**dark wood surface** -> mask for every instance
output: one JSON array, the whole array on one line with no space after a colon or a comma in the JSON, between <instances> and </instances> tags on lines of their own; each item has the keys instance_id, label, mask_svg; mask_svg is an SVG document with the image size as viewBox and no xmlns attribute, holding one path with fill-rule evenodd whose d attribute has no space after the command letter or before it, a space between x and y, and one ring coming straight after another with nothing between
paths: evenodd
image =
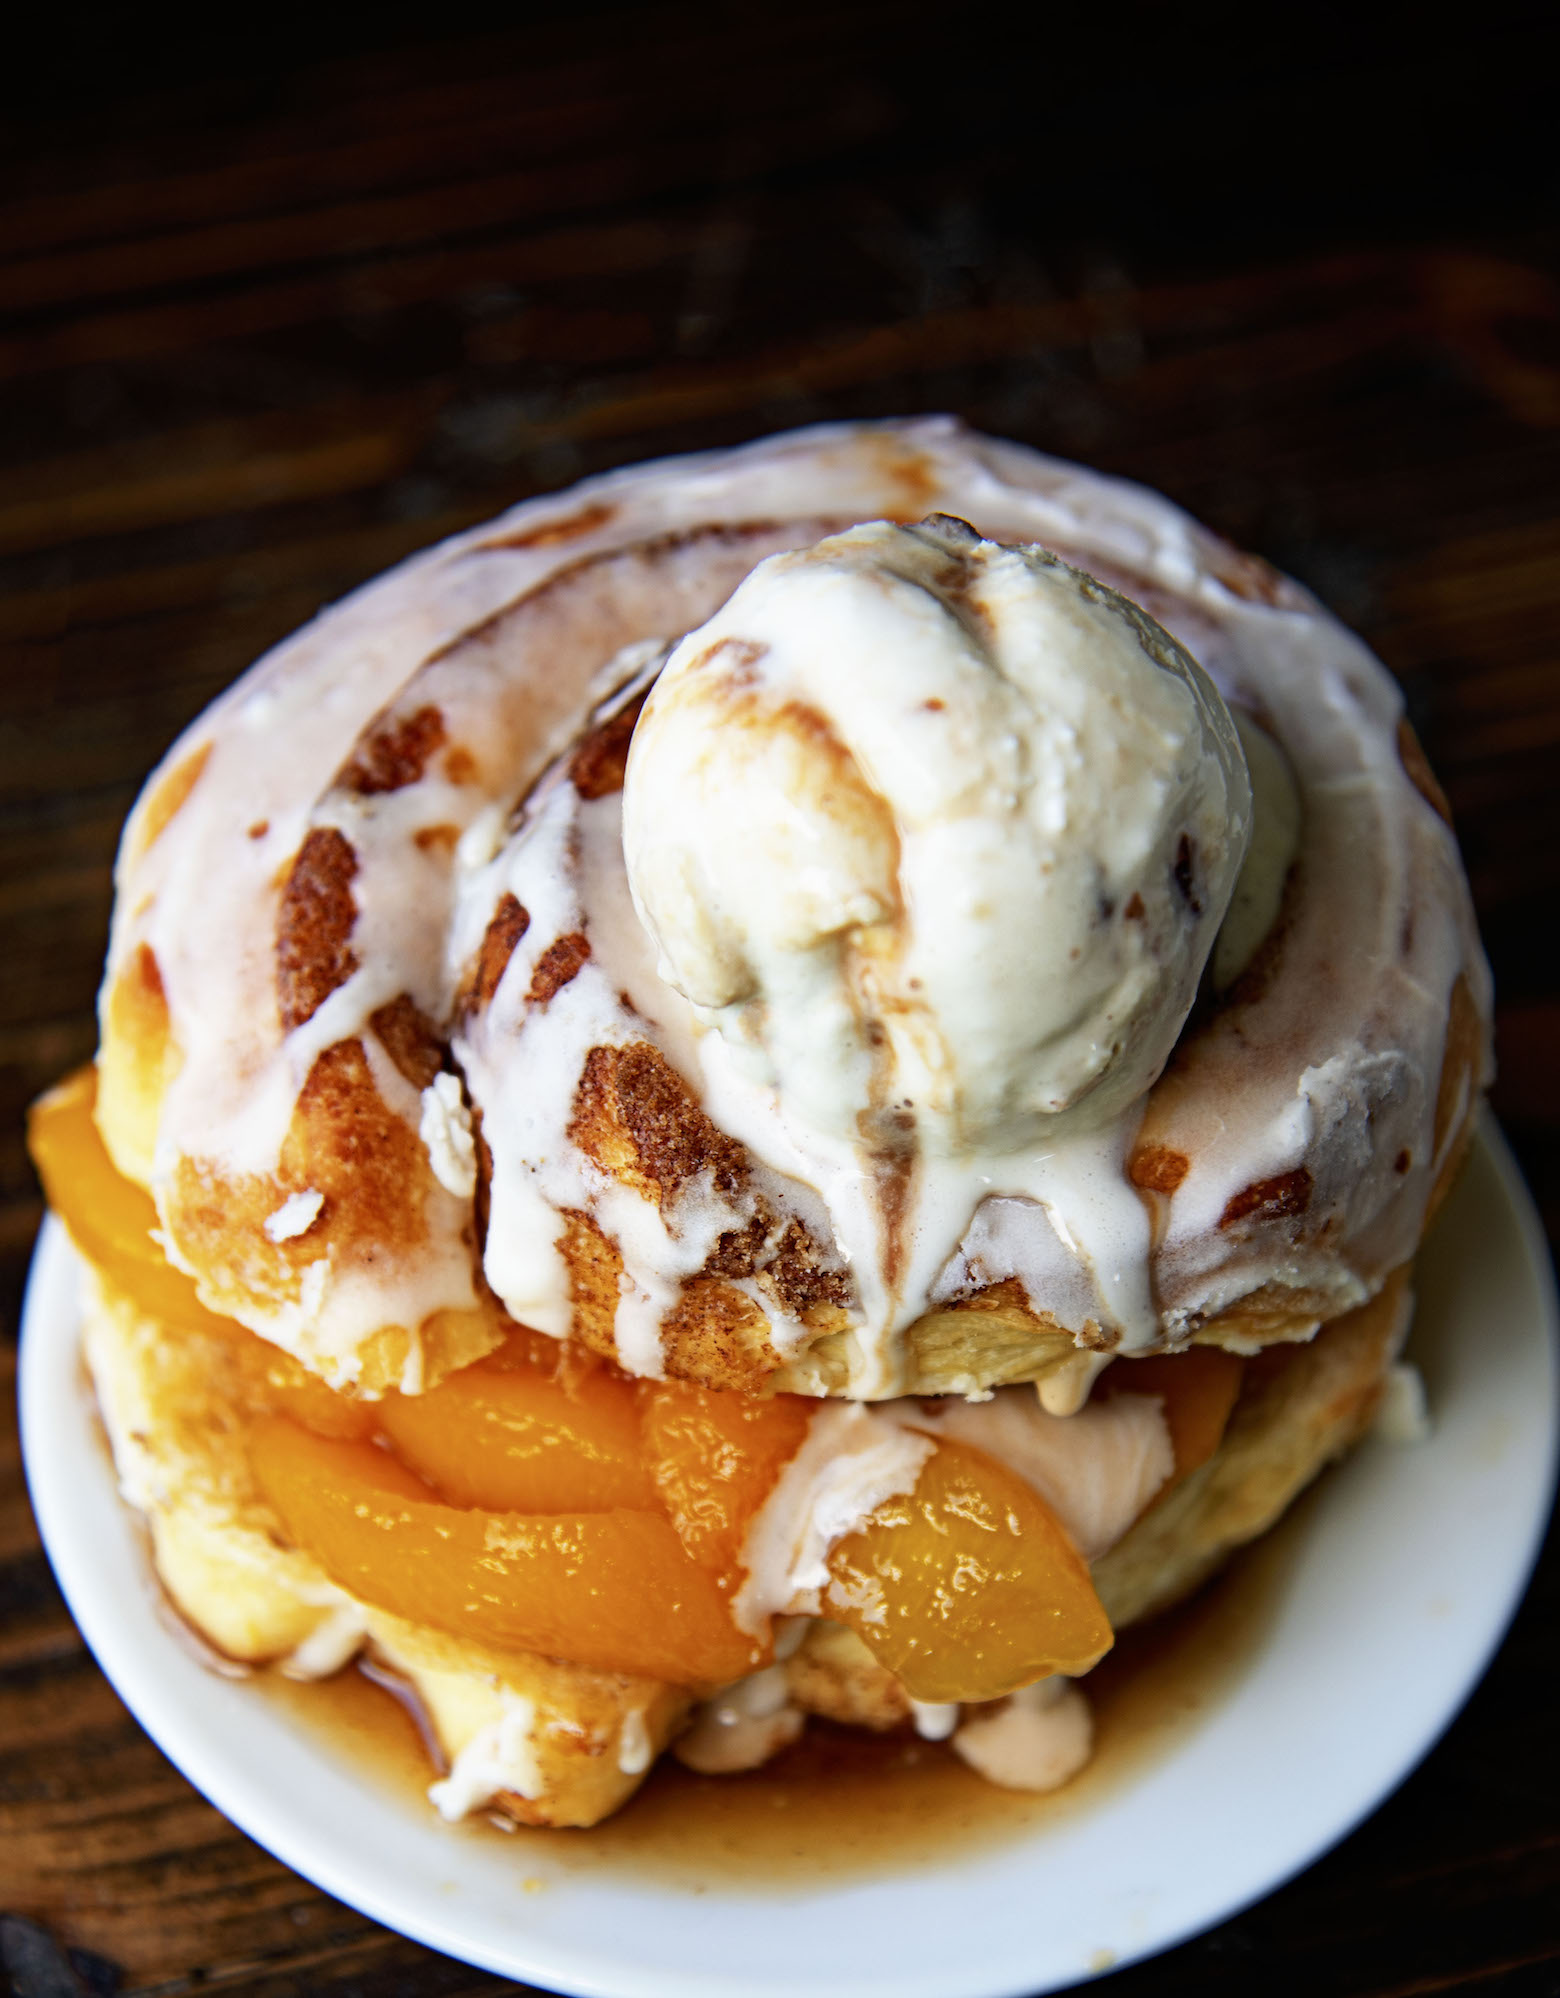
<instances>
[{"instance_id":1,"label":"dark wood surface","mask_svg":"<svg viewBox=\"0 0 1560 1998\"><path fill-rule=\"evenodd\" d=\"M0 1252L7 1368L39 1200L19 1136L25 1102L90 1052L116 831L142 776L182 724L260 651L346 589L442 533L596 468L826 417L954 408L979 425L1150 483L1302 579L1367 636L1397 675L1455 811L1499 987L1500 1109L1554 1239L1560 1212L1560 273L1547 12L1508 8L1454 41L1311 8L1297 27L1158 8L1115 16L1098 49L1053 22L1033 53L957 9L817 6L781 11L589 8L544 27L419 20L390 7L363 40L327 8L206 29L203 40L90 8L8 73L0 168ZM397 1938L311 1889L226 1824L151 1747L97 1671L60 1602L28 1512L9 1411L0 1436L0 1908L0 1960L18 1992L493 1992L501 1983ZM1560 1821L1556 1785L1557 1559L1554 1546L1489 1677L1426 1764L1370 1822L1294 1883L1211 1934L1110 1981L1120 1995L1560 1993Z\"/></svg>"}]
</instances>

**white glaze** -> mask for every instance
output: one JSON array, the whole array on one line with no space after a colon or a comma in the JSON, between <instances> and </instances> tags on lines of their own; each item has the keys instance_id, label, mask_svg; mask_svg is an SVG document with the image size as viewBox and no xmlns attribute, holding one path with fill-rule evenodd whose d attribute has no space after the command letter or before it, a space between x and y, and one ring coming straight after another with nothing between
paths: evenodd
<instances>
[{"instance_id":1,"label":"white glaze","mask_svg":"<svg viewBox=\"0 0 1560 1998\"><path fill-rule=\"evenodd\" d=\"M295 1239L307 1233L323 1207L324 1197L318 1190L310 1189L292 1194L264 1222L264 1231L273 1244Z\"/></svg>"},{"instance_id":2,"label":"white glaze","mask_svg":"<svg viewBox=\"0 0 1560 1998\"><path fill-rule=\"evenodd\" d=\"M535 1703L506 1689L501 1692L503 1710L499 1718L480 1729L457 1755L447 1775L430 1786L427 1795L443 1819L453 1823L488 1803L501 1792L508 1791L526 1799L540 1796L544 1786L533 1739L536 1720Z\"/></svg>"},{"instance_id":3,"label":"white glaze","mask_svg":"<svg viewBox=\"0 0 1560 1998\"><path fill-rule=\"evenodd\" d=\"M996 1181L976 1175L918 1189L918 1211L935 1221L907 1241L892 1311L874 1291L872 1213L844 1158L799 1171L796 1135L700 1042L697 1074L668 1017L656 1029L669 1056L814 1217L823 1196L856 1275L858 1328L847 1393L892 1395L899 1367L894 1340L862 1331L1010 1275L1065 1327L1107 1345L1180 1340L1202 1319L1267 1281L1314 1286L1335 1310L1362 1299L1414 1248L1437 1165L1429 1141L1451 985L1461 972L1484 1011L1489 987L1451 835L1405 777L1393 742L1402 701L1366 649L1294 586L1256 573L1162 499L935 421L802 432L735 453L640 468L527 508L412 562L327 615L260 664L177 744L164 768L209 745L209 756L182 809L149 846L144 801L121 850L109 982L142 941L155 950L183 1063L163 1110L156 1190L173 1259L182 1260L169 1177L179 1158L266 1170L315 1056L331 1038L359 1033L371 1007L405 991L440 1018L473 932L480 939L501 874L504 814L578 724L604 668L706 617L753 555L817 538L818 521L955 512L1006 542L1038 540L1123 586L1200 660L1231 705L1257 715L1282 744L1301 807L1300 887L1275 973L1259 996L1198 1029L1150 1099L1145 1130L1191 1159L1187 1178L1159 1212L1157 1239L1121 1170L1130 1119L1082 1161L1034 1156ZM350 1358L373 1329L472 1304L469 1204L430 1170L408 1193L427 1225L416 1257L357 1262L334 1240L329 1209L314 1224L325 1250L302 1297L257 1281L245 1322L305 1355ZM358 949L364 965L291 1037L280 1034L272 956L280 882L309 825L342 827L360 845ZM554 1332L570 1319L547 1180L566 1113L546 1122L501 1083L496 1045L467 1067L472 1099L512 1161L498 1290ZM388 797L352 798L332 781L379 708L411 712L436 689L462 746L484 750L482 782L456 786L441 772ZM624 1257L635 1269L620 1331L632 1364L657 1371L657 1316L697 1238L658 1220ZM610 616L586 618L569 579L614 548L712 519L782 523L718 559L707 544L656 543L659 554L610 559ZM1217 1225L1241 1188L1303 1165L1314 1181L1304 1224ZM423 1104L368 1036L368 1057L387 1108L418 1132ZM617 991L573 1024L579 1035L623 1031ZM447 863L415 836L445 822L460 836ZM569 515L586 524L570 538L522 541Z\"/></svg>"},{"instance_id":4,"label":"white glaze","mask_svg":"<svg viewBox=\"0 0 1560 1998\"><path fill-rule=\"evenodd\" d=\"M654 1747L646 1722L644 1710L636 1708L625 1712L619 1731L617 1763L620 1772L626 1775L639 1775L646 1772L654 1759Z\"/></svg>"},{"instance_id":5,"label":"white glaze","mask_svg":"<svg viewBox=\"0 0 1560 1998\"><path fill-rule=\"evenodd\" d=\"M464 1200L472 1197L476 1182L476 1153L470 1114L463 1100L459 1077L442 1071L422 1093L419 1131L435 1177L446 1190Z\"/></svg>"},{"instance_id":6,"label":"white glaze","mask_svg":"<svg viewBox=\"0 0 1560 1998\"><path fill-rule=\"evenodd\" d=\"M367 1618L360 1605L352 1601L344 1601L326 1615L281 1663L280 1670L287 1678L309 1681L330 1677L343 1668L363 1646L368 1632Z\"/></svg>"},{"instance_id":7,"label":"white glaze","mask_svg":"<svg viewBox=\"0 0 1560 1998\"><path fill-rule=\"evenodd\" d=\"M565 1213L587 1212L617 1245L625 1267L614 1329L619 1360L636 1374L660 1374L660 1322L724 1233L746 1227L761 1193L783 1211L800 1211L825 1243L830 1223L820 1203L760 1169L735 1197L724 1193L703 1174L663 1204L645 1198L588 1159L567 1135L585 1051L649 1039L689 1080L697 1082L697 1027L685 1002L656 978L650 944L632 911L621 856L619 795L583 802L562 773L541 788L518 829L475 884L467 905L483 917L504 893L513 894L531 918L489 1005L455 1037L454 1051L484 1112L484 1132L493 1158L485 1275L513 1317L560 1337L572 1321L569 1273L557 1243ZM592 955L544 1006L527 997L538 962L553 940L576 933L588 938ZM781 1346L805 1338L805 1327L787 1322L770 1298L761 1299ZM474 950L482 928L475 921L458 936Z\"/></svg>"},{"instance_id":8,"label":"white glaze","mask_svg":"<svg viewBox=\"0 0 1560 1998\"><path fill-rule=\"evenodd\" d=\"M835 1542L862 1526L885 1500L911 1492L935 1446L928 1437L900 1426L894 1411L849 1404L822 1407L812 1418L804 1442L785 1467L749 1526L741 1554L745 1577L731 1602L733 1621L755 1636L764 1632L772 1615L821 1614L821 1598L831 1579L825 1560Z\"/></svg>"}]
</instances>

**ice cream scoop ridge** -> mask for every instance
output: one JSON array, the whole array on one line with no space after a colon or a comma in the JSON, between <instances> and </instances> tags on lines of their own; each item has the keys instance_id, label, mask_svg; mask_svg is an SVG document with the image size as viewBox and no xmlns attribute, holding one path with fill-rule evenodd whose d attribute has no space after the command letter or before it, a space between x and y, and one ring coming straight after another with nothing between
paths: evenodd
<instances>
[{"instance_id":1,"label":"ice cream scoop ridge","mask_svg":"<svg viewBox=\"0 0 1560 1998\"><path fill-rule=\"evenodd\" d=\"M662 975L692 1003L708 1031L701 1046L709 1091L761 1156L827 1188L832 1212L857 1210L840 1237L874 1315L919 1309L928 1279L956 1247L980 1198L991 1190L1038 1197L1065 1238L1101 1236L1095 1269L1124 1321L1148 1322L1148 1299L1125 1296L1126 1270L1143 1263L1138 1203L1116 1165L1124 1116L1156 1080L1184 1022L1247 849L1252 803L1239 736L1217 689L1187 652L1133 604L1042 550L987 542L962 522L938 515L912 528L876 521L761 563L716 616L679 643L651 694L628 757L623 842L636 907L659 948ZM765 1143L766 1102L786 1136Z\"/></svg>"}]
</instances>

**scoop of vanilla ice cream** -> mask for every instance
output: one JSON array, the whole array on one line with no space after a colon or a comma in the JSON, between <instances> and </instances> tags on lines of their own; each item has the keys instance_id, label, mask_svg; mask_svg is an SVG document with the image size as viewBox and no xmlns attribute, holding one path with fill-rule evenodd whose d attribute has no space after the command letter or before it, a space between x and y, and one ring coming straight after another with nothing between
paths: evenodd
<instances>
[{"instance_id":1,"label":"scoop of vanilla ice cream","mask_svg":"<svg viewBox=\"0 0 1560 1998\"><path fill-rule=\"evenodd\" d=\"M1144 1092L1160 1072L1187 1013L1246 850L1252 805L1240 740L1220 695L1195 660L1139 608L1042 550L987 542L963 523L937 515L913 528L877 521L761 563L710 621L680 641L655 685L633 738L624 793L624 847L635 905L659 949L661 971L803 1126L877 1149L914 1145L945 1156L1035 1147L1067 1122L1104 1122Z\"/></svg>"}]
</instances>

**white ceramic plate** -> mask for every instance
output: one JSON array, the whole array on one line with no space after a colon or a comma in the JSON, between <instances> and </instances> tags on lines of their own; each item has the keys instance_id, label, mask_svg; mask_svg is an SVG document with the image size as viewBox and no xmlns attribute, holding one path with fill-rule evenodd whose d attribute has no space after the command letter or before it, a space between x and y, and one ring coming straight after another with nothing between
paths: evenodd
<instances>
[{"instance_id":1,"label":"white ceramic plate","mask_svg":"<svg viewBox=\"0 0 1560 1998\"><path fill-rule=\"evenodd\" d=\"M24 1444L33 1500L55 1570L84 1635L130 1708L181 1770L245 1831L328 1892L420 1941L494 1971L589 1998L973 1998L1044 1992L1155 1952L1224 1919L1303 1868L1385 1798L1435 1742L1481 1675L1520 1598L1549 1509L1555 1471L1555 1303L1546 1248L1525 1189L1494 1127L1488 1127L1420 1265L1420 1312L1411 1348L1428 1381L1435 1432L1417 1447L1371 1441L1328 1479L1307 1514L1262 1646L1203 1721L1100 1801L1005 1842L910 1873L765 1892L719 1886L699 1895L572 1861L554 1837L537 1859L524 1839L446 1831L416 1797L387 1794L384 1782L250 1687L203 1670L159 1615L140 1537L117 1497L77 1361L74 1254L55 1222L41 1235L25 1310L21 1389Z\"/></svg>"}]
</instances>

